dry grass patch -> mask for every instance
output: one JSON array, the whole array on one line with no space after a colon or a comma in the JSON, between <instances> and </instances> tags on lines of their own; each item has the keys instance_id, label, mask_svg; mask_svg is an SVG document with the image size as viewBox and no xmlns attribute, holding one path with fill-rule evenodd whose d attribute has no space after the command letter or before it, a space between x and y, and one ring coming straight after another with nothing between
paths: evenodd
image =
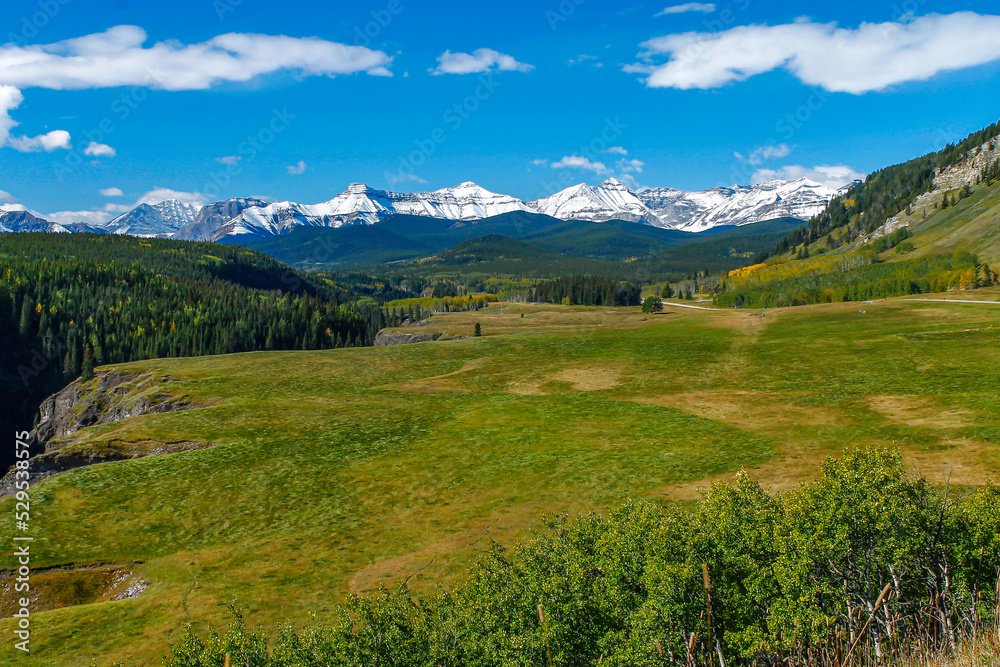
<instances>
[{"instance_id":1,"label":"dry grass patch","mask_svg":"<svg viewBox=\"0 0 1000 667\"><path fill-rule=\"evenodd\" d=\"M569 383L574 391L597 391L611 389L619 384L621 375L617 370L606 368L589 368L585 369L564 369L551 376L553 380Z\"/></svg>"},{"instance_id":2,"label":"dry grass patch","mask_svg":"<svg viewBox=\"0 0 1000 667\"><path fill-rule=\"evenodd\" d=\"M487 362L487 357L467 361L461 368L451 372L399 384L385 385L384 389L408 393L421 394L447 394L466 393L470 391L451 379L480 367Z\"/></svg>"},{"instance_id":3,"label":"dry grass patch","mask_svg":"<svg viewBox=\"0 0 1000 667\"><path fill-rule=\"evenodd\" d=\"M957 429L972 425L975 413L968 409L956 407L943 407L931 396L912 396L868 396L867 403L872 409L891 421L907 426L912 426L945 429Z\"/></svg>"},{"instance_id":4,"label":"dry grass patch","mask_svg":"<svg viewBox=\"0 0 1000 667\"><path fill-rule=\"evenodd\" d=\"M808 395L803 393L795 394L738 390L702 390L658 396L638 396L628 399L643 404L677 408L698 416L764 434L774 434L796 425L842 425L852 420L842 411L824 407L796 405L793 401Z\"/></svg>"}]
</instances>

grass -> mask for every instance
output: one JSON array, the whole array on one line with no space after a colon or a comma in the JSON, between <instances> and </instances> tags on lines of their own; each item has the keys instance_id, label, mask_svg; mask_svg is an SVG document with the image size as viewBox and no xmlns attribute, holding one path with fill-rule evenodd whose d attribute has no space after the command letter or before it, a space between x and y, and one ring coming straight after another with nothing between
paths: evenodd
<instances>
[{"instance_id":1,"label":"grass","mask_svg":"<svg viewBox=\"0 0 1000 667\"><path fill-rule=\"evenodd\" d=\"M927 219L922 219L926 209L915 209L910 229L915 236L912 240L915 245L917 254L963 250L976 254L980 260L992 264L1000 263L1000 250L995 241L997 225L1000 220L1000 182L988 187L984 185L975 186L972 196L947 209L935 209L931 206L926 207Z\"/></svg>"},{"instance_id":2,"label":"grass","mask_svg":"<svg viewBox=\"0 0 1000 667\"><path fill-rule=\"evenodd\" d=\"M901 667L1000 667L1000 647L995 634L981 637L971 641L963 642L954 653L947 655L929 655L923 654L903 659L892 664Z\"/></svg>"},{"instance_id":3,"label":"grass","mask_svg":"<svg viewBox=\"0 0 1000 667\"><path fill-rule=\"evenodd\" d=\"M663 315L644 316L638 310L508 304L437 317L419 330L468 335L481 322L483 338L397 347L253 354L149 361L125 366L173 378L166 388L210 407L143 417L81 431L76 446L108 447L110 443L194 441L214 447L78 469L46 480L32 490L33 568L128 563L151 587L137 599L66 606L33 616L32 654L17 663L55 667L122 660L153 666L186 620L200 627L225 624L225 603L237 597L259 623L324 621L347 593L406 582L419 593L458 579L468 562L495 540L507 545L524 538L543 512L602 510L634 497L687 502L713 479L730 477L743 466L778 490L814 476L823 457L851 444L894 444L930 478L975 486L1000 471L999 333L971 339L961 332L1000 326L1000 306L891 300L874 304L837 304L767 312L766 318L743 312L668 309ZM10 641L0 647L0 663L13 659ZM2 499L0 513L12 511L12 499ZM996 299L1000 292L979 291L980 298ZM1 622L0 633L10 635L10 621Z\"/></svg>"}]
</instances>

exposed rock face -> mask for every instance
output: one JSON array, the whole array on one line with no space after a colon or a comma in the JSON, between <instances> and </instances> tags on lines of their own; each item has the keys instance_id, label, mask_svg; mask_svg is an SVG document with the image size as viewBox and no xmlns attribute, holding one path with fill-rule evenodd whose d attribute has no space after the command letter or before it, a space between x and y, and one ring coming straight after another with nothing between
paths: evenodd
<instances>
[{"instance_id":1,"label":"exposed rock face","mask_svg":"<svg viewBox=\"0 0 1000 667\"><path fill-rule=\"evenodd\" d=\"M270 202L254 198L234 198L228 200L212 203L201 208L193 222L183 227L171 237L175 239L200 241L213 239L216 232L228 222L239 215L248 208L255 207L266 207Z\"/></svg>"},{"instance_id":2,"label":"exposed rock face","mask_svg":"<svg viewBox=\"0 0 1000 667\"><path fill-rule=\"evenodd\" d=\"M70 448L74 441L69 436L88 426L112 423L145 414L172 412L200 407L188 398L156 389L161 385L152 374L117 372L105 372L86 382L77 380L43 402L40 407L40 422L29 435L29 483L33 485L42 479L56 473L92 464L140 457L153 454L202 448L208 444L185 441L162 443L151 441L132 442L114 441L98 449L84 449ZM15 493L15 473L12 468L0 481L0 497Z\"/></svg>"},{"instance_id":3,"label":"exposed rock face","mask_svg":"<svg viewBox=\"0 0 1000 667\"><path fill-rule=\"evenodd\" d=\"M974 185L982 170L1000 159L1000 140L995 139L986 142L977 149L970 150L963 160L942 170L936 172L933 187L930 191L919 195L912 203L908 210L919 213L916 215L908 215L905 209L885 222L882 226L869 236L861 239L859 245L890 234L913 223L922 219L922 213L931 211L942 199L945 193L952 192L967 185Z\"/></svg>"},{"instance_id":4,"label":"exposed rock face","mask_svg":"<svg viewBox=\"0 0 1000 667\"><path fill-rule=\"evenodd\" d=\"M458 340L467 338L470 336L459 336L449 337L439 333L422 332L418 333L388 332L383 330L378 333L373 344L375 346L387 346L402 345L416 343L437 341Z\"/></svg>"}]
</instances>

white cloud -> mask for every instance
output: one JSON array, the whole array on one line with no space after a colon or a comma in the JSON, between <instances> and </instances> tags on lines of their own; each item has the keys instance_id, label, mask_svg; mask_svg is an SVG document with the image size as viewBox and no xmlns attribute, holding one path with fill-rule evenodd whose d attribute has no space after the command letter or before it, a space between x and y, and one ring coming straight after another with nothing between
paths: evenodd
<instances>
[{"instance_id":1,"label":"white cloud","mask_svg":"<svg viewBox=\"0 0 1000 667\"><path fill-rule=\"evenodd\" d=\"M391 57L384 52L312 38L233 33L221 35L202 43L185 45L173 40L156 43L146 49L147 34L141 27L121 25L103 32L46 45L18 45L12 43L0 46L0 83L21 87L40 87L61 90L129 86L147 86L169 90L188 90L205 89L224 81L247 81L259 75L286 70L308 75L337 75L363 72L378 76L390 76Z\"/></svg>"},{"instance_id":2,"label":"white cloud","mask_svg":"<svg viewBox=\"0 0 1000 667\"><path fill-rule=\"evenodd\" d=\"M21 104L23 100L23 94L14 86L0 85L0 147L7 145L20 152L35 152L42 151L49 152L59 149L71 149L71 138L68 132L61 130L56 130L34 137L19 137L11 135L11 130L19 124L10 117L10 112Z\"/></svg>"},{"instance_id":3,"label":"white cloud","mask_svg":"<svg viewBox=\"0 0 1000 667\"><path fill-rule=\"evenodd\" d=\"M121 214L129 211L142 204L154 205L168 199L175 199L195 206L200 208L208 201L208 197L201 193L196 193L177 191L167 188L158 187L141 196L134 204L129 205L114 203L106 203L102 207L89 210L77 211L61 211L42 215L38 214L41 218L63 224L80 222L96 226L104 225ZM107 197L123 196L122 190L114 187L100 190L101 195Z\"/></svg>"},{"instance_id":4,"label":"white cloud","mask_svg":"<svg viewBox=\"0 0 1000 667\"><path fill-rule=\"evenodd\" d=\"M846 165L819 165L810 169L799 165L783 166L777 170L767 169L758 170L753 176L753 183L757 184L773 179L790 180L805 178L835 189L840 188L858 179L863 179L865 175Z\"/></svg>"},{"instance_id":5,"label":"white cloud","mask_svg":"<svg viewBox=\"0 0 1000 667\"><path fill-rule=\"evenodd\" d=\"M622 147L618 146L613 146L609 148L604 152L624 156L628 154L628 151Z\"/></svg>"},{"instance_id":6,"label":"white cloud","mask_svg":"<svg viewBox=\"0 0 1000 667\"><path fill-rule=\"evenodd\" d=\"M157 188L146 193L132 205L113 203L106 203L102 207L80 211L61 211L38 216L51 221L63 224L80 222L96 226L104 225L116 217L131 210L141 204L156 204L168 199L174 199L200 207L207 201L207 197L200 193L192 193L176 191L166 188ZM123 191L118 188L108 188L99 191L101 195L106 197L123 196Z\"/></svg>"},{"instance_id":7,"label":"white cloud","mask_svg":"<svg viewBox=\"0 0 1000 667\"><path fill-rule=\"evenodd\" d=\"M56 130L48 133L31 138L27 137L8 137L7 142L11 147L20 152L37 152L41 151L50 152L61 149L71 149L71 136L68 132L61 130Z\"/></svg>"},{"instance_id":8,"label":"white cloud","mask_svg":"<svg viewBox=\"0 0 1000 667\"><path fill-rule=\"evenodd\" d=\"M617 165L618 169L625 173L641 173L645 164L645 163L637 159L625 160L624 159L618 161Z\"/></svg>"},{"instance_id":9,"label":"white cloud","mask_svg":"<svg viewBox=\"0 0 1000 667\"><path fill-rule=\"evenodd\" d=\"M786 157L790 154L792 149L786 144L782 143L777 145L771 145L755 148L747 157L738 152L733 155L740 160L748 163L752 165L758 165L767 160L776 159Z\"/></svg>"},{"instance_id":10,"label":"white cloud","mask_svg":"<svg viewBox=\"0 0 1000 667\"><path fill-rule=\"evenodd\" d=\"M65 211L49 213L42 216L44 219L61 224L78 223L84 223L96 226L104 225L115 217L112 213L101 210L87 210L85 211Z\"/></svg>"},{"instance_id":11,"label":"white cloud","mask_svg":"<svg viewBox=\"0 0 1000 667\"><path fill-rule=\"evenodd\" d=\"M591 170L598 174L603 174L608 172L607 167L602 163L596 161L592 161L585 157L573 155L563 157L560 161L550 164L553 169L568 168Z\"/></svg>"},{"instance_id":12,"label":"white cloud","mask_svg":"<svg viewBox=\"0 0 1000 667\"><path fill-rule=\"evenodd\" d=\"M638 182L631 174L627 173L623 173L618 176L618 180L623 184L630 189L635 190L642 189Z\"/></svg>"},{"instance_id":13,"label":"white cloud","mask_svg":"<svg viewBox=\"0 0 1000 667\"><path fill-rule=\"evenodd\" d=\"M598 57L593 55L581 54L576 58L571 59L567 62L569 66L574 66L583 64L592 60L592 66L595 68L603 68L603 63L598 62Z\"/></svg>"},{"instance_id":14,"label":"white cloud","mask_svg":"<svg viewBox=\"0 0 1000 667\"><path fill-rule=\"evenodd\" d=\"M0 190L0 204L12 204L17 202L16 198L8 192Z\"/></svg>"},{"instance_id":15,"label":"white cloud","mask_svg":"<svg viewBox=\"0 0 1000 667\"><path fill-rule=\"evenodd\" d=\"M531 164L537 166L545 166L548 164L548 160L544 159L534 159L536 160L532 160Z\"/></svg>"},{"instance_id":16,"label":"white cloud","mask_svg":"<svg viewBox=\"0 0 1000 667\"><path fill-rule=\"evenodd\" d=\"M179 201L197 206L201 206L208 202L208 197L203 193L177 191L166 188L158 187L146 193L138 199L135 205L144 204L156 204L169 199L175 199Z\"/></svg>"},{"instance_id":17,"label":"white cloud","mask_svg":"<svg viewBox=\"0 0 1000 667\"><path fill-rule=\"evenodd\" d=\"M659 16L692 12L696 12L711 13L716 11L716 5L712 3L704 3L693 2L684 4L668 7L653 16Z\"/></svg>"},{"instance_id":18,"label":"white cloud","mask_svg":"<svg viewBox=\"0 0 1000 667\"><path fill-rule=\"evenodd\" d=\"M459 74L482 73L494 70L527 72L533 70L534 66L518 62L514 57L486 48L476 49L472 54L464 53L454 53L447 51L437 58L439 65L434 69L430 70L433 75L448 74Z\"/></svg>"},{"instance_id":19,"label":"white cloud","mask_svg":"<svg viewBox=\"0 0 1000 667\"><path fill-rule=\"evenodd\" d=\"M932 14L902 22L864 23L855 29L841 29L835 23L821 24L805 20L774 26L755 25L738 27L719 33L688 33L664 36L643 43L645 62L625 66L625 71L646 74L646 86L659 88L698 89L714 88L777 69L785 69L805 83L831 91L857 94L881 90L902 82L928 79L939 73L984 64L1000 59L1000 16L981 15L973 12L962 12L946 15ZM658 56L669 56L669 62L658 65L651 60Z\"/></svg>"},{"instance_id":20,"label":"white cloud","mask_svg":"<svg viewBox=\"0 0 1000 667\"><path fill-rule=\"evenodd\" d=\"M227 166L232 166L238 163L242 158L241 156L226 156L222 157L216 158L216 161Z\"/></svg>"},{"instance_id":21,"label":"white cloud","mask_svg":"<svg viewBox=\"0 0 1000 667\"><path fill-rule=\"evenodd\" d=\"M303 174L307 170L307 166L305 162L300 160L296 165L292 165L287 167L288 175L299 175Z\"/></svg>"},{"instance_id":22,"label":"white cloud","mask_svg":"<svg viewBox=\"0 0 1000 667\"><path fill-rule=\"evenodd\" d=\"M407 181L420 183L424 184L428 182L415 174L408 174L404 175L400 174L401 175L390 175L388 180L393 183L407 182Z\"/></svg>"},{"instance_id":23,"label":"white cloud","mask_svg":"<svg viewBox=\"0 0 1000 667\"><path fill-rule=\"evenodd\" d=\"M116 153L115 149L108 145L91 141L89 145L84 150L85 155L93 157L115 157Z\"/></svg>"}]
</instances>

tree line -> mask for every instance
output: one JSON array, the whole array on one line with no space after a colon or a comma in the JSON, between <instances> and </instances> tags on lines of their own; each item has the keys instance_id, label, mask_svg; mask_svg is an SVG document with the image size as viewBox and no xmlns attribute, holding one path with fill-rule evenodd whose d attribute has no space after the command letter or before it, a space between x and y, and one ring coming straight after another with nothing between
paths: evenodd
<instances>
[{"instance_id":1,"label":"tree line","mask_svg":"<svg viewBox=\"0 0 1000 667\"><path fill-rule=\"evenodd\" d=\"M907 209L918 196L931 190L938 172L963 160L970 152L991 142L986 148L992 152L996 151L995 139L1000 135L1000 121L969 136L961 142L950 144L940 151L874 172L861 183L856 184L846 193L833 199L825 210L811 219L806 226L794 231L777 243L769 255L761 255L756 259L761 261L768 256L781 255L803 244L811 244L838 228L847 227L842 240L849 240L875 231L887 220ZM995 180L1000 174L996 169L1000 168L991 166L980 174L980 180Z\"/></svg>"},{"instance_id":2,"label":"tree line","mask_svg":"<svg viewBox=\"0 0 1000 667\"><path fill-rule=\"evenodd\" d=\"M891 659L950 652L994 627L998 620L1000 556L1000 491L993 484L960 496L908 474L897 452L857 449L823 463L819 479L777 496L742 473L734 484L715 483L697 504L664 506L634 501L606 515L548 518L544 532L509 553L496 544L470 568L464 583L417 600L404 587L367 596L351 595L334 624L296 630L285 626L271 645L263 629L249 629L240 614L225 632L199 636L189 625L164 661L165 667L221 666L227 653L232 664L256 667L431 667L535 665L632 667L773 665L823 667L884 665Z\"/></svg>"},{"instance_id":3,"label":"tree line","mask_svg":"<svg viewBox=\"0 0 1000 667\"><path fill-rule=\"evenodd\" d=\"M595 306L611 306L620 307L641 305L641 288L636 284L611 277L599 276L576 275L539 283L526 294L527 302Z\"/></svg>"},{"instance_id":4,"label":"tree line","mask_svg":"<svg viewBox=\"0 0 1000 667\"><path fill-rule=\"evenodd\" d=\"M933 255L913 260L878 264L873 256L868 259L872 262L855 266L853 261L839 269L818 271L810 274L756 283L752 276L747 279L731 281L723 292L713 297L718 306L737 308L767 308L853 301L865 301L890 297L984 287L998 284L998 276L987 264L980 264L974 255L966 252L959 252L952 255ZM847 256L844 261L858 258Z\"/></svg>"},{"instance_id":5,"label":"tree line","mask_svg":"<svg viewBox=\"0 0 1000 667\"><path fill-rule=\"evenodd\" d=\"M230 246L105 235L75 234L0 234L0 400L0 425L10 430L30 428L39 402L79 376L89 378L95 366L160 357L194 356L263 350L324 349L369 345L381 327L423 314L384 309L370 298L370 307L357 308L353 304L362 298L352 288L352 283L376 287L370 278L348 277L338 280L299 272L257 252ZM389 289L391 297L410 293ZM5 453L0 465L10 464Z\"/></svg>"}]
</instances>

